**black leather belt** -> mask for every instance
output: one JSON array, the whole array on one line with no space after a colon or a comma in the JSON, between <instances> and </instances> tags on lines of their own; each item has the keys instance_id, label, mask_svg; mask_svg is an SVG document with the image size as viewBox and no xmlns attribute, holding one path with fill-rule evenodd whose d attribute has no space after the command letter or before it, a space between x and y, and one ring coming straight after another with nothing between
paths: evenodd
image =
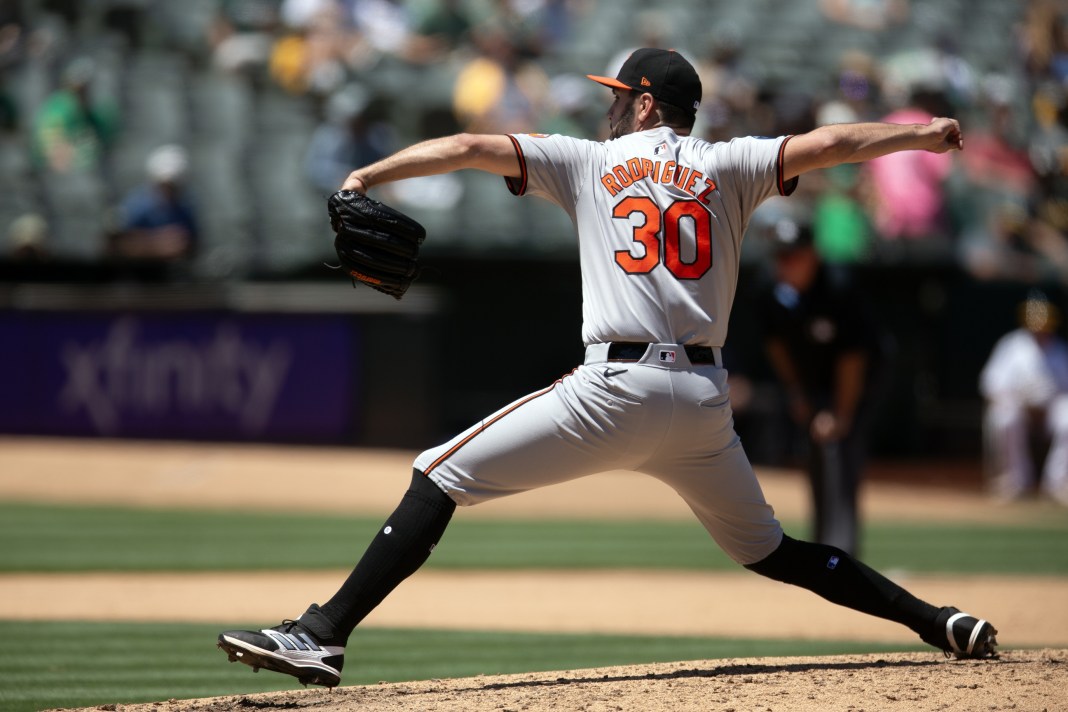
<instances>
[{"instance_id":1,"label":"black leather belt","mask_svg":"<svg viewBox=\"0 0 1068 712\"><path fill-rule=\"evenodd\" d=\"M611 342L608 348L607 357L608 361L638 361L644 356L650 344L639 342ZM691 364L716 364L716 349L705 346L688 345L683 347Z\"/></svg>"}]
</instances>

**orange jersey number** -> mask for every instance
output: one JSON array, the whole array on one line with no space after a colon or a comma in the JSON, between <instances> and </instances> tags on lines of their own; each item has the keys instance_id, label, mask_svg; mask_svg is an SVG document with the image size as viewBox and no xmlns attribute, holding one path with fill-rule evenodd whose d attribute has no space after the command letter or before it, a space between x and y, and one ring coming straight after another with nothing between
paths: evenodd
<instances>
[{"instance_id":1,"label":"orange jersey number","mask_svg":"<svg viewBox=\"0 0 1068 712\"><path fill-rule=\"evenodd\" d=\"M662 262L677 279L686 280L700 279L712 267L711 225L708 211L694 200L677 200L662 212L653 200L647 197L627 197L616 205L613 211L613 218L630 220L637 212L645 219L633 227L633 242L642 245L636 256L633 248L615 251L615 262L628 274L647 274ZM693 260L688 262L683 259L681 223L684 219L692 222L695 240Z\"/></svg>"}]
</instances>

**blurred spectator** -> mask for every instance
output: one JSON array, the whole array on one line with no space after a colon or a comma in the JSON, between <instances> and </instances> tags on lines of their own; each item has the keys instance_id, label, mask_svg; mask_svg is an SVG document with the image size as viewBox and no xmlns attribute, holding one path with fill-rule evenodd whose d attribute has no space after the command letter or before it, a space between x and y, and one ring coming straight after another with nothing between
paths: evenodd
<instances>
[{"instance_id":1,"label":"blurred spectator","mask_svg":"<svg viewBox=\"0 0 1068 712\"><path fill-rule=\"evenodd\" d=\"M209 30L209 42L213 52L213 62L222 70L236 73L257 72L267 66L273 43L273 35L278 28L280 0L220 0L218 12Z\"/></svg>"},{"instance_id":2,"label":"blurred spectator","mask_svg":"<svg viewBox=\"0 0 1068 712\"><path fill-rule=\"evenodd\" d=\"M1068 343L1055 333L1060 324L1060 311L1040 293L1034 292L1019 307L1020 327L1002 337L996 344L980 376L980 390L987 403L984 428L991 461L991 491L996 498L1006 501L1020 498L1035 485L1035 464L1032 458L1030 436L1036 433L1044 433L1051 440L1042 471L1041 489L1062 504L1068 506Z\"/></svg>"},{"instance_id":3,"label":"blurred spectator","mask_svg":"<svg viewBox=\"0 0 1068 712\"><path fill-rule=\"evenodd\" d=\"M438 57L452 52L466 45L470 40L474 23L463 0L441 0L432 4L428 11L416 24L416 33L422 44L420 55L427 57Z\"/></svg>"},{"instance_id":4,"label":"blurred spectator","mask_svg":"<svg viewBox=\"0 0 1068 712\"><path fill-rule=\"evenodd\" d=\"M986 79L982 96L982 118L970 127L967 136L967 149L960 157L965 176L970 186L986 193L1007 194L1017 200L1026 200L1036 186L1036 177L1027 152L1024 132L1014 116L1013 87L1010 79L1003 76L991 76Z\"/></svg>"},{"instance_id":5,"label":"blurred spectator","mask_svg":"<svg viewBox=\"0 0 1068 712\"><path fill-rule=\"evenodd\" d=\"M975 99L978 89L977 73L970 63L960 55L955 39L951 35L943 34L938 37L933 44L926 44L894 53L883 60L880 67L881 85L884 101L897 108L910 100L910 94L918 89L928 93L937 92L940 110L929 105L924 107L937 115L956 115L958 109L969 106Z\"/></svg>"},{"instance_id":6,"label":"blurred spectator","mask_svg":"<svg viewBox=\"0 0 1068 712\"><path fill-rule=\"evenodd\" d=\"M832 22L868 31L881 31L905 23L910 13L910 0L820 0L820 8L826 18Z\"/></svg>"},{"instance_id":7,"label":"blurred spectator","mask_svg":"<svg viewBox=\"0 0 1068 712\"><path fill-rule=\"evenodd\" d=\"M694 133L719 141L744 132L777 135L813 118L802 98L827 99L826 112L848 107L859 121L883 118L915 83L935 81L967 124L968 147L960 156L953 199L924 229L954 240L966 228L970 247L1013 243L1005 272L1047 278L1058 269L1051 261L1068 227L1068 134L1065 130L1067 43L1064 0L967 4L969 34L938 34L950 17L948 4L893 0L822 0L786 12L799 26L768 48L755 41L765 23L782 15L779 3L741 3L727 11L675 1L624 8L591 0L203 0L191 4L132 0L0 0L0 162L22 191L0 207L9 216L32 210L46 215L54 254L68 256L70 246L92 232L91 213L114 205L120 196L110 187L102 199L91 195L111 145L125 150L170 140L208 142L206 131L243 125L245 112L269 107L244 85L234 91L203 72L221 68L268 79L301 99L300 107L280 106L279 116L308 142L331 96L355 78L392 95L382 106L395 130L416 133L425 125L424 116L453 106L448 95L455 88L457 129L507 130L515 127L598 137L601 113L567 78L551 84L542 69L556 67L564 54L615 64L601 73L614 75L624 56L593 45L608 32L621 33L627 44L657 46L700 43L705 50L698 67L706 92ZM930 183L925 178L905 200L894 193L868 222L855 208L880 192L867 173L855 179L849 168L804 181L817 249L826 261L852 262L889 254L872 235L913 237L901 212L932 201ZM46 141L55 149L47 161L35 119L49 94L60 58L74 47L99 60L89 110L103 121L82 120L84 141ZM1002 233L989 227L1020 222L987 214L986 204L1013 215L972 187L1002 180L1015 195L1024 140L1035 171L1027 196L1027 229ZM977 76L965 57L1012 80L984 127L969 111ZM91 165L77 180L50 181L37 197L17 174L26 163L25 146L32 145L35 164L49 174ZM982 41L995 18L1006 32L1015 17L1019 53L1000 57L1005 42L957 50L949 39ZM147 125L135 102L126 102L126 88L148 98L174 121ZM117 143L117 114L105 105L110 90L129 108L130 144ZM141 88L162 67L178 69L150 92ZM254 204L260 187L249 186L248 203L228 203L239 212ZM256 128L266 134L283 122L267 116ZM828 87L813 87L821 70L835 81ZM289 244L284 260L298 259L299 250ZM687 17L701 24L679 34ZM820 26L838 34L823 41ZM896 241L923 245L924 238ZM237 152L244 166L251 153ZM441 214L447 226L460 224ZM456 85L448 80L465 70Z\"/></svg>"},{"instance_id":8,"label":"blurred spectator","mask_svg":"<svg viewBox=\"0 0 1068 712\"><path fill-rule=\"evenodd\" d=\"M1068 97L1065 86L1044 81L1035 93L1032 103L1035 121L1030 140L1029 155L1037 177L1033 214L1036 227L1049 243L1055 233L1063 242L1068 231Z\"/></svg>"},{"instance_id":9,"label":"blurred spectator","mask_svg":"<svg viewBox=\"0 0 1068 712\"><path fill-rule=\"evenodd\" d=\"M599 111L596 116L596 122L591 123L588 116L590 107L596 104L591 99L591 82L581 75L564 74L551 78L545 113L537 129L541 133L567 135L581 138L594 136L602 118Z\"/></svg>"},{"instance_id":10,"label":"blurred spectator","mask_svg":"<svg viewBox=\"0 0 1068 712\"><path fill-rule=\"evenodd\" d=\"M376 54L395 57L403 59L408 57L412 32L412 19L404 2L400 0L349 0L352 21L359 32Z\"/></svg>"},{"instance_id":11,"label":"blurred spectator","mask_svg":"<svg viewBox=\"0 0 1068 712\"><path fill-rule=\"evenodd\" d=\"M820 172L811 182L814 191L812 215L812 225L815 247L822 259L829 263L849 263L861 261L868 256L871 238L871 228L864 206L866 200L863 195L864 184L858 181L859 170L855 164L845 164ZM851 104L838 99L823 103L816 112L816 124L820 126L842 123L851 123L861 120L856 114Z\"/></svg>"},{"instance_id":12,"label":"blurred spectator","mask_svg":"<svg viewBox=\"0 0 1068 712\"><path fill-rule=\"evenodd\" d=\"M282 0L279 10L279 16L283 25L289 28L299 28L308 26L318 17L325 13L330 13L334 11L344 11L340 0Z\"/></svg>"},{"instance_id":13,"label":"blurred spectator","mask_svg":"<svg viewBox=\"0 0 1068 712\"><path fill-rule=\"evenodd\" d=\"M864 208L857 179L858 169L851 165L842 165L825 172L822 191L815 200L813 208L813 229L816 249L822 258L829 263L859 263L869 256L871 237L871 228Z\"/></svg>"},{"instance_id":14,"label":"blurred spectator","mask_svg":"<svg viewBox=\"0 0 1068 712\"><path fill-rule=\"evenodd\" d=\"M981 117L967 137L967 151L960 155L963 184L958 186L953 201L961 232L959 248L963 263L972 274L981 279L1006 279L1035 284L1050 280L1068 281L1068 241L1039 214L1043 203L1035 170L1024 142L1024 132L1015 119L1011 83L1006 77L992 76L985 80Z\"/></svg>"},{"instance_id":15,"label":"blurred spectator","mask_svg":"<svg viewBox=\"0 0 1068 712\"><path fill-rule=\"evenodd\" d=\"M112 238L109 252L113 256L125 259L167 261L189 258L195 253L199 236L195 211L183 184L188 168L188 158L184 149L176 145L164 145L153 151L146 160L146 172L149 182L133 190L123 201L118 228Z\"/></svg>"},{"instance_id":16,"label":"blurred spectator","mask_svg":"<svg viewBox=\"0 0 1068 712\"><path fill-rule=\"evenodd\" d=\"M369 91L360 85L351 84L330 97L327 104L325 121L316 128L306 151L304 163L305 172L313 187L325 195L329 195L337 190L351 171L360 166L369 165L392 152L393 138L389 125L373 120L367 112L371 99Z\"/></svg>"},{"instance_id":17,"label":"blurred spectator","mask_svg":"<svg viewBox=\"0 0 1068 712\"><path fill-rule=\"evenodd\" d=\"M30 213L19 216L9 225L8 233L9 259L21 262L43 262L48 260L50 255L47 223L43 217L37 214Z\"/></svg>"},{"instance_id":18,"label":"blurred spectator","mask_svg":"<svg viewBox=\"0 0 1068 712\"><path fill-rule=\"evenodd\" d=\"M503 31L510 36L524 57L532 58L553 54L567 47L576 26L595 4L595 0L494 0L492 15L480 24L482 28L497 32ZM640 31L645 27L649 12L638 12L634 27Z\"/></svg>"},{"instance_id":19,"label":"blurred spectator","mask_svg":"<svg viewBox=\"0 0 1068 712\"><path fill-rule=\"evenodd\" d=\"M54 254L94 260L101 252L106 206L112 203L114 192L110 167L111 149L118 132L118 115L112 104L101 101L93 95L95 66L91 59L81 58L70 63L63 72L61 87L46 97L34 116L31 140L31 184L38 210L48 222Z\"/></svg>"},{"instance_id":20,"label":"blurred spectator","mask_svg":"<svg viewBox=\"0 0 1068 712\"><path fill-rule=\"evenodd\" d=\"M51 94L37 111L33 129L33 152L36 165L58 174L84 173L102 170L105 165L108 151L117 133L118 123L115 108L93 100L91 87L95 72L94 62L87 58L80 58L70 63L64 72L62 87Z\"/></svg>"},{"instance_id":21,"label":"blurred spectator","mask_svg":"<svg viewBox=\"0 0 1068 712\"><path fill-rule=\"evenodd\" d=\"M946 209L945 183L951 172L954 160L950 155L918 151L905 151L876 159L865 164L861 174L870 182L870 193L872 221L878 235L884 240L893 241L904 240L929 242L934 247L948 248L950 237ZM880 120L885 122L928 124L934 116L946 116L940 91L918 88L913 93L910 105L892 112Z\"/></svg>"},{"instance_id":22,"label":"blurred spectator","mask_svg":"<svg viewBox=\"0 0 1068 712\"><path fill-rule=\"evenodd\" d=\"M535 12L541 51L546 54L553 54L560 48L566 46L573 34L576 22L588 12L589 7L593 4L591 0L540 0L532 4L537 8Z\"/></svg>"},{"instance_id":23,"label":"blurred spectator","mask_svg":"<svg viewBox=\"0 0 1068 712\"><path fill-rule=\"evenodd\" d=\"M785 219L774 226L771 235L775 257L775 283L764 298L762 320L769 360L786 393L791 417L804 434L808 447L808 473L814 514L813 533L815 540L857 553L859 530L858 493L866 460L869 431L887 382L892 343L888 334L867 310L862 294L845 279L843 274L826 268L814 248L809 227Z\"/></svg>"},{"instance_id":24,"label":"blurred spectator","mask_svg":"<svg viewBox=\"0 0 1068 712\"><path fill-rule=\"evenodd\" d=\"M857 50L850 50L842 54L838 62L835 90L835 98L825 111L830 114L837 110L839 116L827 116L824 120L841 123L849 120L858 121L874 121L882 111L881 107L883 78L878 63L870 54Z\"/></svg>"},{"instance_id":25,"label":"blurred spectator","mask_svg":"<svg viewBox=\"0 0 1068 712\"><path fill-rule=\"evenodd\" d=\"M302 93L308 88L307 71L309 62L308 55L307 39L303 30L299 32L289 32L278 38L272 47L269 62L269 72L272 79L280 86L287 91L294 94Z\"/></svg>"},{"instance_id":26,"label":"blurred spectator","mask_svg":"<svg viewBox=\"0 0 1068 712\"><path fill-rule=\"evenodd\" d=\"M710 141L724 141L749 132L751 125L748 118L757 101L757 83L743 64L742 51L737 31L727 25L716 30L706 52L698 59L695 67L701 79L703 90L703 98L694 131ZM652 44L645 46L660 46Z\"/></svg>"},{"instance_id":27,"label":"blurred spectator","mask_svg":"<svg viewBox=\"0 0 1068 712\"><path fill-rule=\"evenodd\" d=\"M272 49L269 65L270 76L284 89L295 94L310 92L318 96L326 96L338 88L346 79L349 50L354 40L353 30L345 15L344 8L337 0L286 0L282 7L282 17L287 31L277 39Z\"/></svg>"},{"instance_id":28,"label":"blurred spectator","mask_svg":"<svg viewBox=\"0 0 1068 712\"><path fill-rule=\"evenodd\" d=\"M539 124L548 97L549 79L536 64L523 58L509 36L502 33L482 34L480 41L483 53L466 64L459 73L453 90L453 106L457 119L465 131L480 133L511 133L524 131Z\"/></svg>"},{"instance_id":29,"label":"blurred spectator","mask_svg":"<svg viewBox=\"0 0 1068 712\"><path fill-rule=\"evenodd\" d=\"M506 38L514 54L523 61L539 57L544 53L544 43L537 13L540 4L538 0L527 2L516 0L491 0L491 12L477 24L473 34L474 45L481 51L496 55L501 38Z\"/></svg>"},{"instance_id":30,"label":"blurred spectator","mask_svg":"<svg viewBox=\"0 0 1068 712\"><path fill-rule=\"evenodd\" d=\"M1025 67L1030 75L1039 79L1052 79L1063 83L1068 76L1068 18L1065 14L1068 10L1062 0L1032 0L1027 6L1019 35L1019 39Z\"/></svg>"},{"instance_id":31,"label":"blurred spectator","mask_svg":"<svg viewBox=\"0 0 1068 712\"><path fill-rule=\"evenodd\" d=\"M1053 78L1062 83L1068 82L1068 17L1063 10L1055 16L1053 29L1052 53L1049 64L1049 73Z\"/></svg>"},{"instance_id":32,"label":"blurred spectator","mask_svg":"<svg viewBox=\"0 0 1068 712\"><path fill-rule=\"evenodd\" d=\"M796 88L787 86L778 89L762 97L767 107L770 107L772 114L772 130L761 135L779 136L784 135L796 135L808 132L816 128L816 115L817 107L810 93Z\"/></svg>"},{"instance_id":33,"label":"blurred spectator","mask_svg":"<svg viewBox=\"0 0 1068 712\"><path fill-rule=\"evenodd\" d=\"M1040 221L1029 216L1027 205L1010 197L993 202L991 207L982 212L983 220L970 226L961 236L959 247L962 263L974 277L984 280L1007 280L1030 284L1040 284L1052 280L1068 284L1068 243L1062 234Z\"/></svg>"}]
</instances>

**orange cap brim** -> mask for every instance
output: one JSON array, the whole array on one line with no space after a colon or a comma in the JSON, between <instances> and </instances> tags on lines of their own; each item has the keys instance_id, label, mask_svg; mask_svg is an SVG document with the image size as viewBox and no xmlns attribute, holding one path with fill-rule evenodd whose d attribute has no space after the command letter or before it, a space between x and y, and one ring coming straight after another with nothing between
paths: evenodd
<instances>
[{"instance_id":1,"label":"orange cap brim","mask_svg":"<svg viewBox=\"0 0 1068 712\"><path fill-rule=\"evenodd\" d=\"M593 75L585 75L590 79L600 84L613 88L627 90L631 90L631 87L613 78Z\"/></svg>"}]
</instances>

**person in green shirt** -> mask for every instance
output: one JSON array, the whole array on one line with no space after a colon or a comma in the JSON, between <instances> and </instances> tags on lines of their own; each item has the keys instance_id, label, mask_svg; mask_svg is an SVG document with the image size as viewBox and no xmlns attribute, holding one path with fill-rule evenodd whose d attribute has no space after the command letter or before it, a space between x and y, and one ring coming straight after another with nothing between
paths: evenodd
<instances>
[{"instance_id":1,"label":"person in green shirt","mask_svg":"<svg viewBox=\"0 0 1068 712\"><path fill-rule=\"evenodd\" d=\"M33 126L33 157L36 167L60 174L82 173L98 170L102 167L106 152L117 131L117 118L113 109L93 102L90 95L90 87L95 71L92 61L81 57L70 64L64 72L62 86L46 98L36 114Z\"/></svg>"},{"instance_id":2,"label":"person in green shirt","mask_svg":"<svg viewBox=\"0 0 1068 712\"><path fill-rule=\"evenodd\" d=\"M815 202L812 221L816 249L822 258L829 263L854 263L864 261L869 255L871 239L871 228L863 206L857 196L857 170L850 164L827 170L828 188Z\"/></svg>"}]
</instances>

